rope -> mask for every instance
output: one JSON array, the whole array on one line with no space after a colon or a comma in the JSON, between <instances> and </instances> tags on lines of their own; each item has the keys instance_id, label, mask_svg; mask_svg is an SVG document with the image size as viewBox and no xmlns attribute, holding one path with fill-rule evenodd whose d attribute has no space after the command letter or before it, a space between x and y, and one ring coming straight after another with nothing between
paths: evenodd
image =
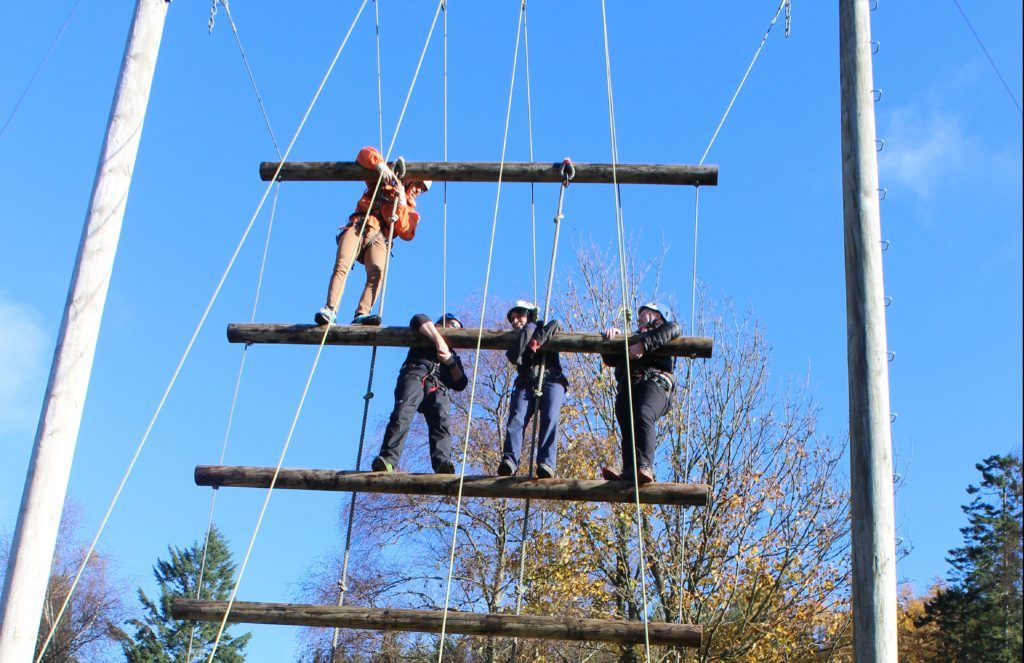
<instances>
[{"instance_id":1,"label":"rope","mask_svg":"<svg viewBox=\"0 0 1024 663\"><path fill-rule=\"evenodd\" d=\"M623 305L623 338L626 366L627 395L630 406L630 430L634 432L631 437L635 438L635 420L632 402L632 386L629 350L629 302L626 272L626 260L624 242L624 228L619 184L617 178L617 167L618 159L611 69L605 0L601 1L604 50L612 161L613 187L615 203L617 238L619 257L621 293ZM636 458L634 438L633 463L633 476L640 562L640 574L644 607L643 614L645 652L647 663L651 662L648 620L648 605L646 581L646 568L642 530L643 524L639 496L638 464Z\"/></svg>"},{"instance_id":2,"label":"rope","mask_svg":"<svg viewBox=\"0 0 1024 663\"><path fill-rule=\"evenodd\" d=\"M297 408L284 443L280 456L258 517L257 522L238 573L208 661L212 663L221 637L223 633L241 581L250 557L281 468L292 438L330 329L333 325L333 321L325 326L323 335L317 349L312 366L302 391ZM388 160L398 135L429 44L440 12L441 4L444 0L440 0L432 22L413 77L385 157ZM350 267L354 263L355 255L361 245L366 226L366 221L380 188L382 178L378 178L364 221L361 225L359 240L349 263ZM349 269L343 280L339 299L344 290L351 269ZM354 21L346 37L346 41L354 26ZM360 11L364 8L367 0L363 0ZM335 310L338 302L333 302Z\"/></svg>"},{"instance_id":3,"label":"rope","mask_svg":"<svg viewBox=\"0 0 1024 663\"><path fill-rule=\"evenodd\" d=\"M271 140L280 161L281 153L275 135L241 42L237 27L231 15L228 0L216 0L224 6L226 16L237 44L258 104L260 108ZM260 297L280 189L279 181L275 188L264 248L257 280L255 296L250 321L254 323ZM250 345L246 344L243 348L229 412L220 456L219 464L223 465L231 431L247 355ZM216 499L218 492L216 486L211 492L211 500L207 527L196 588L195 598L199 600L205 576L208 548L212 530ZM196 629L194 625L190 633L189 643L185 660L191 662Z\"/></svg>"},{"instance_id":4,"label":"rope","mask_svg":"<svg viewBox=\"0 0 1024 663\"><path fill-rule=\"evenodd\" d=\"M378 349L375 345L372 349L368 373L367 389L364 395L364 406L354 471L360 471L364 449L367 420L370 402L374 395L372 390L375 372L375 365ZM345 539L341 577L339 581L339 591L338 606L343 606L347 590L347 576L351 547L351 540L358 492L353 492L350 500ZM380 46L380 31L378 1L374 0L375 8L377 47L378 112L381 150L383 147ZM389 225L381 289L380 304L378 313L383 320L386 290L394 232L394 222ZM336 659L340 628L333 629L331 650L332 660Z\"/></svg>"},{"instance_id":5,"label":"rope","mask_svg":"<svg viewBox=\"0 0 1024 663\"><path fill-rule=\"evenodd\" d=\"M362 12L367 0L363 0L351 27L335 55L300 122L273 176L265 189L230 258L227 265L214 290L158 404L156 409L133 455L109 506L76 574L67 595L35 662L40 663L45 652L78 584L112 513L174 385L209 314L254 224L274 185L287 158L295 144L332 71L344 48L355 24Z\"/></svg>"},{"instance_id":6,"label":"rope","mask_svg":"<svg viewBox=\"0 0 1024 663\"><path fill-rule=\"evenodd\" d=\"M564 195L575 173L574 169L569 159L564 159L563 164L563 181L560 187L556 213L553 220L555 228L545 299L543 319L545 323L549 322L553 285L560 232L560 222L564 219L563 208ZM525 590L524 585L526 553L528 542L529 521L531 500L527 499L524 503L524 508L521 531L520 559L515 614L520 615ZM529 453L530 465L530 477L534 472L535 454L539 444L539 427L540 411L547 364L541 363L537 386L534 392L533 439ZM513 639L511 660L516 660L518 639Z\"/></svg>"},{"instance_id":7,"label":"rope","mask_svg":"<svg viewBox=\"0 0 1024 663\"><path fill-rule=\"evenodd\" d=\"M379 148L383 151L383 130L382 107L382 68L381 63L379 5L378 0L374 0L375 26L376 60L377 72L377 90L378 112Z\"/></svg>"},{"instance_id":8,"label":"rope","mask_svg":"<svg viewBox=\"0 0 1024 663\"><path fill-rule=\"evenodd\" d=\"M443 125L443 161L448 162L448 115L447 82L448 75L447 68L447 4L446 0L441 4L444 12L443 24L442 75L443 99L442 103ZM447 203L448 183L446 179L443 183L442 218L442 303L441 311L444 316L448 312L446 299L447 291Z\"/></svg>"},{"instance_id":9,"label":"rope","mask_svg":"<svg viewBox=\"0 0 1024 663\"><path fill-rule=\"evenodd\" d=\"M527 21L527 0L522 0L523 27L526 83L529 159L530 163L534 161L533 138L532 109ZM535 183L530 181L530 197L533 281L533 301L537 302L537 253L535 207Z\"/></svg>"},{"instance_id":10,"label":"rope","mask_svg":"<svg viewBox=\"0 0 1024 663\"><path fill-rule=\"evenodd\" d=\"M697 328L695 313L697 273L697 260L699 213L699 184L695 189L693 254L691 290L690 325L691 334L696 334ZM683 621L684 591L686 574L685 561L686 537L687 533L685 511L682 507L678 507L679 511L679 533L680 549L678 590L679 594L678 607L678 620L681 625ZM688 357L686 379L687 390L684 408L684 435L690 437L690 421L692 397L692 379L693 357ZM685 470L688 466L688 447L684 447L681 454L682 458L682 466ZM681 660L682 650L677 651L677 661ZM680 479L677 472L676 482Z\"/></svg>"},{"instance_id":11,"label":"rope","mask_svg":"<svg viewBox=\"0 0 1024 663\"><path fill-rule=\"evenodd\" d=\"M1013 93L999 70L980 37L969 20L966 14L957 0L953 0L954 3L965 22L978 43L1004 88L1019 112L1023 112L1020 104Z\"/></svg>"},{"instance_id":12,"label":"rope","mask_svg":"<svg viewBox=\"0 0 1024 663\"><path fill-rule=\"evenodd\" d=\"M516 39L504 129L496 195L481 308L476 346L466 429L462 452L462 462L459 481L447 579L438 653L438 663L442 662L454 564L454 560L466 467L468 456L468 444L473 418L473 410L486 308L493 255L507 144L508 132L518 58L521 28L524 13L520 10L516 32Z\"/></svg>"},{"instance_id":13,"label":"rope","mask_svg":"<svg viewBox=\"0 0 1024 663\"><path fill-rule=\"evenodd\" d=\"M789 7L791 0L781 0L777 10L774 15L757 49L726 109L715 131L700 160L699 165L703 165L706 158L737 98L764 46L771 30L783 10L786 9L787 13L785 34L787 38L789 34Z\"/></svg>"},{"instance_id":14,"label":"rope","mask_svg":"<svg viewBox=\"0 0 1024 663\"><path fill-rule=\"evenodd\" d=\"M360 472L363 454L370 402L374 395L372 391L378 347L374 346L372 350L368 376L367 390L363 398L364 402L360 434L355 465L355 472ZM351 542L355 510L358 492L353 492L350 501L343 557L342 575L339 581L339 597L337 605L342 607L347 591L347 574L351 548ZM386 247L385 261L382 278L380 302L378 315L383 319L388 274L390 265L390 258L394 235L394 223L390 223ZM332 662L336 657L340 628L336 627L333 631L332 640Z\"/></svg>"},{"instance_id":15,"label":"rope","mask_svg":"<svg viewBox=\"0 0 1024 663\"><path fill-rule=\"evenodd\" d=\"M36 68L0 130L0 137L4 133L30 90L39 74L45 66L75 14L82 0L77 0L68 15L65 21L50 45L42 60Z\"/></svg>"}]
</instances>

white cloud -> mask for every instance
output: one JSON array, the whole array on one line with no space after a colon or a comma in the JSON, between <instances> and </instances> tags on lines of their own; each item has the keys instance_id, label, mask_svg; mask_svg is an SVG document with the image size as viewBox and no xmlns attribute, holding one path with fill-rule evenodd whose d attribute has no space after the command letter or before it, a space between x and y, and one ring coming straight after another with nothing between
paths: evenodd
<instances>
[{"instance_id":1,"label":"white cloud","mask_svg":"<svg viewBox=\"0 0 1024 663\"><path fill-rule=\"evenodd\" d=\"M31 431L38 417L41 395L45 383L47 336L40 323L40 316L32 307L10 300L0 291L0 434Z\"/></svg>"},{"instance_id":2,"label":"white cloud","mask_svg":"<svg viewBox=\"0 0 1024 663\"><path fill-rule=\"evenodd\" d=\"M901 185L927 200L935 189L949 183L967 160L969 148L968 141L956 117L936 110L922 111L911 106L894 112L889 116L886 129L882 135L887 142L879 156L880 178L882 182Z\"/></svg>"}]
</instances>

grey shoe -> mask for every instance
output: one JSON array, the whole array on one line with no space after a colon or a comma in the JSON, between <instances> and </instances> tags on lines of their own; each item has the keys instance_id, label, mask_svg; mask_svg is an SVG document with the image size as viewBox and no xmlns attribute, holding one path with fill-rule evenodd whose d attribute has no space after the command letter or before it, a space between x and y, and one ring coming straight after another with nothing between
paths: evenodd
<instances>
[{"instance_id":1,"label":"grey shoe","mask_svg":"<svg viewBox=\"0 0 1024 663\"><path fill-rule=\"evenodd\" d=\"M323 326L333 322L335 315L334 310L326 306L325 306L316 313L314 317L315 325Z\"/></svg>"},{"instance_id":2,"label":"grey shoe","mask_svg":"<svg viewBox=\"0 0 1024 663\"><path fill-rule=\"evenodd\" d=\"M372 470L376 472L394 472L394 465L378 455L373 460L371 464Z\"/></svg>"},{"instance_id":3,"label":"grey shoe","mask_svg":"<svg viewBox=\"0 0 1024 663\"><path fill-rule=\"evenodd\" d=\"M382 320L380 316L367 314L367 315L356 316L351 323L352 325L375 326L381 325Z\"/></svg>"},{"instance_id":4,"label":"grey shoe","mask_svg":"<svg viewBox=\"0 0 1024 663\"><path fill-rule=\"evenodd\" d=\"M555 478L555 472L553 468L545 464L539 464L536 471L538 478L543 479L548 479Z\"/></svg>"},{"instance_id":5,"label":"grey shoe","mask_svg":"<svg viewBox=\"0 0 1024 663\"><path fill-rule=\"evenodd\" d=\"M505 477L514 475L517 469L511 460L506 458L502 460L497 469L497 475Z\"/></svg>"},{"instance_id":6,"label":"grey shoe","mask_svg":"<svg viewBox=\"0 0 1024 663\"><path fill-rule=\"evenodd\" d=\"M456 474L456 470L454 465L451 460L441 461L434 469L435 474Z\"/></svg>"}]
</instances>

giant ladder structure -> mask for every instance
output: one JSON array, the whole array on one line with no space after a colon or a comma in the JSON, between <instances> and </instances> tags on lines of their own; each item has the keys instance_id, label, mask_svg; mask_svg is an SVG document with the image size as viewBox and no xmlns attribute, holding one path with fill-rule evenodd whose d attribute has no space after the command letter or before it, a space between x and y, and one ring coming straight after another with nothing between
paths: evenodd
<instances>
[{"instance_id":1,"label":"giant ladder structure","mask_svg":"<svg viewBox=\"0 0 1024 663\"><path fill-rule=\"evenodd\" d=\"M270 624L561 640L698 647L703 637L700 625L509 614L477 614L464 612L190 599L175 599L171 608L174 618L198 621ZM706 484L665 482L639 486L627 481L587 480L337 471L318 469L199 465L195 471L195 483L200 486L359 492L434 496L556 500L694 506L707 505L709 488ZM407 327L319 326L253 323L228 325L227 335L230 343L317 344L379 347L426 347L430 341ZM561 182L561 163L408 162L405 176L438 181L481 182ZM575 164L575 183L621 183L717 186L718 166L702 165ZM370 172L355 162L282 163L266 162L259 167L262 179L317 181L364 181ZM450 347L505 351L518 339L518 331L440 328L440 332ZM545 350L613 355L625 352L621 340L606 340L597 333L558 333L545 346ZM705 337L683 337L670 342L653 354L705 359L712 355L713 340Z\"/></svg>"}]
</instances>

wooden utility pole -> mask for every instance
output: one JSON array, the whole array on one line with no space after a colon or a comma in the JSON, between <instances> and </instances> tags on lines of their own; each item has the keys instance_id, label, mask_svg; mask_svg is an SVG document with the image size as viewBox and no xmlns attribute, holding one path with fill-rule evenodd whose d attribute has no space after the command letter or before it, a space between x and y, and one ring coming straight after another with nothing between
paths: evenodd
<instances>
[{"instance_id":1,"label":"wooden utility pole","mask_svg":"<svg viewBox=\"0 0 1024 663\"><path fill-rule=\"evenodd\" d=\"M167 0L137 0L95 179L39 422L7 569L0 615L0 661L15 663L32 662L56 540L99 331L167 11Z\"/></svg>"},{"instance_id":2,"label":"wooden utility pole","mask_svg":"<svg viewBox=\"0 0 1024 663\"><path fill-rule=\"evenodd\" d=\"M859 663L897 663L894 507L886 332L881 245L870 25L870 0L840 0L840 51L844 224L847 306L848 372L850 434L854 658Z\"/></svg>"}]
</instances>

